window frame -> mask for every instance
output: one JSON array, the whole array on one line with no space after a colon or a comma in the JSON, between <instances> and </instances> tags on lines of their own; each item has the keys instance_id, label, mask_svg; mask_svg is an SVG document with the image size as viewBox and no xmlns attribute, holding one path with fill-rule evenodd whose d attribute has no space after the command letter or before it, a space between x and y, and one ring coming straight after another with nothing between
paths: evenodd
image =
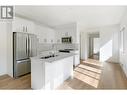
<instances>
[{"instance_id":1,"label":"window frame","mask_svg":"<svg viewBox=\"0 0 127 95\"><path fill-rule=\"evenodd\" d=\"M125 30L125 26L121 28L123 29L120 30L120 50L123 54L124 53L125 47L124 38Z\"/></svg>"}]
</instances>

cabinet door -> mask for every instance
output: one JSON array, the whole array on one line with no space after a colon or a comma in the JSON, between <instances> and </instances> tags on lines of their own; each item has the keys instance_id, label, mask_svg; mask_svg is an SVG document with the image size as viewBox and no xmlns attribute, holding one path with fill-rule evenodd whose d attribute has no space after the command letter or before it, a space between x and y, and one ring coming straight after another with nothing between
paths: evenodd
<instances>
[{"instance_id":1,"label":"cabinet door","mask_svg":"<svg viewBox=\"0 0 127 95\"><path fill-rule=\"evenodd\" d=\"M56 31L55 34L56 43L61 43L62 41L61 40L62 36L62 32Z\"/></svg>"},{"instance_id":2,"label":"cabinet door","mask_svg":"<svg viewBox=\"0 0 127 95\"><path fill-rule=\"evenodd\" d=\"M45 67L45 75L44 73L45 77L45 81L44 79L45 83L43 84L45 84L45 88L46 90L50 90L53 89L53 85L54 87L53 83L54 79L53 81L54 77L55 70L54 72L55 68L54 64L48 63L44 63L46 64Z\"/></svg>"},{"instance_id":3,"label":"cabinet door","mask_svg":"<svg viewBox=\"0 0 127 95\"><path fill-rule=\"evenodd\" d=\"M32 21L26 20L25 19L24 24L26 28L26 32L33 34L35 34L34 31L35 33L34 28L34 23Z\"/></svg>"},{"instance_id":4,"label":"cabinet door","mask_svg":"<svg viewBox=\"0 0 127 95\"><path fill-rule=\"evenodd\" d=\"M46 35L45 36L47 40L47 43L54 43L55 41L55 31L51 29L47 29L46 34L45 32Z\"/></svg>"},{"instance_id":5,"label":"cabinet door","mask_svg":"<svg viewBox=\"0 0 127 95\"><path fill-rule=\"evenodd\" d=\"M34 34L34 23L32 21L25 19L17 17L16 17L13 22L12 24L12 28L13 32L26 32Z\"/></svg>"},{"instance_id":6,"label":"cabinet door","mask_svg":"<svg viewBox=\"0 0 127 95\"><path fill-rule=\"evenodd\" d=\"M74 61L74 65L77 66L79 63L80 65L80 60L79 55L75 55Z\"/></svg>"},{"instance_id":7,"label":"cabinet door","mask_svg":"<svg viewBox=\"0 0 127 95\"><path fill-rule=\"evenodd\" d=\"M23 24L21 23L21 19L16 17L12 23L12 31L15 32L22 32L23 30Z\"/></svg>"},{"instance_id":8,"label":"cabinet door","mask_svg":"<svg viewBox=\"0 0 127 95\"><path fill-rule=\"evenodd\" d=\"M75 51L71 51L71 53L75 53L77 55L74 56L73 65L76 66L81 63L80 62L79 50Z\"/></svg>"}]
</instances>

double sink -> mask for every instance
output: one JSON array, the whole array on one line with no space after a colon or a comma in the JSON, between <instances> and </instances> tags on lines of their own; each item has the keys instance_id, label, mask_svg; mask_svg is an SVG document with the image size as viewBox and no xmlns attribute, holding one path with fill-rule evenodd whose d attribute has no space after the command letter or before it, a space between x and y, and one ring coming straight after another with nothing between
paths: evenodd
<instances>
[{"instance_id":1,"label":"double sink","mask_svg":"<svg viewBox=\"0 0 127 95\"><path fill-rule=\"evenodd\" d=\"M51 54L53 55L49 55L39 58L42 59L48 59L49 58L58 56L59 55Z\"/></svg>"},{"instance_id":2,"label":"double sink","mask_svg":"<svg viewBox=\"0 0 127 95\"><path fill-rule=\"evenodd\" d=\"M41 57L40 59L46 59L58 56L58 54L53 54L55 53L51 54L50 54L46 56ZM59 50L59 52L70 53L70 51L73 51L75 49L65 49L63 50Z\"/></svg>"}]
</instances>

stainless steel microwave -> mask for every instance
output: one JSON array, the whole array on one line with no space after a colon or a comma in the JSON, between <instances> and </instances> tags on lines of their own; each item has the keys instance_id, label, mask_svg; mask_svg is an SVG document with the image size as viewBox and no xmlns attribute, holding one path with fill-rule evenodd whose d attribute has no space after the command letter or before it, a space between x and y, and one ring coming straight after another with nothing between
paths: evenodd
<instances>
[{"instance_id":1,"label":"stainless steel microwave","mask_svg":"<svg viewBox=\"0 0 127 95\"><path fill-rule=\"evenodd\" d=\"M63 37L62 39L62 43L72 43L72 37Z\"/></svg>"}]
</instances>

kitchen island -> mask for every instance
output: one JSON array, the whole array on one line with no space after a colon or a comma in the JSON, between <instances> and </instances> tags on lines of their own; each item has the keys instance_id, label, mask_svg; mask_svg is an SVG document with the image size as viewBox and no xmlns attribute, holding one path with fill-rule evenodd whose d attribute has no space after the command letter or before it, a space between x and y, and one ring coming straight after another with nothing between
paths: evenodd
<instances>
[{"instance_id":1,"label":"kitchen island","mask_svg":"<svg viewBox=\"0 0 127 95\"><path fill-rule=\"evenodd\" d=\"M74 55L76 54L72 53L57 53L56 55L48 57L42 57L42 55L41 55L34 57L31 58L31 88L34 89L47 89L51 90L56 88L63 83L66 79L71 78L73 78L73 65Z\"/></svg>"}]
</instances>

